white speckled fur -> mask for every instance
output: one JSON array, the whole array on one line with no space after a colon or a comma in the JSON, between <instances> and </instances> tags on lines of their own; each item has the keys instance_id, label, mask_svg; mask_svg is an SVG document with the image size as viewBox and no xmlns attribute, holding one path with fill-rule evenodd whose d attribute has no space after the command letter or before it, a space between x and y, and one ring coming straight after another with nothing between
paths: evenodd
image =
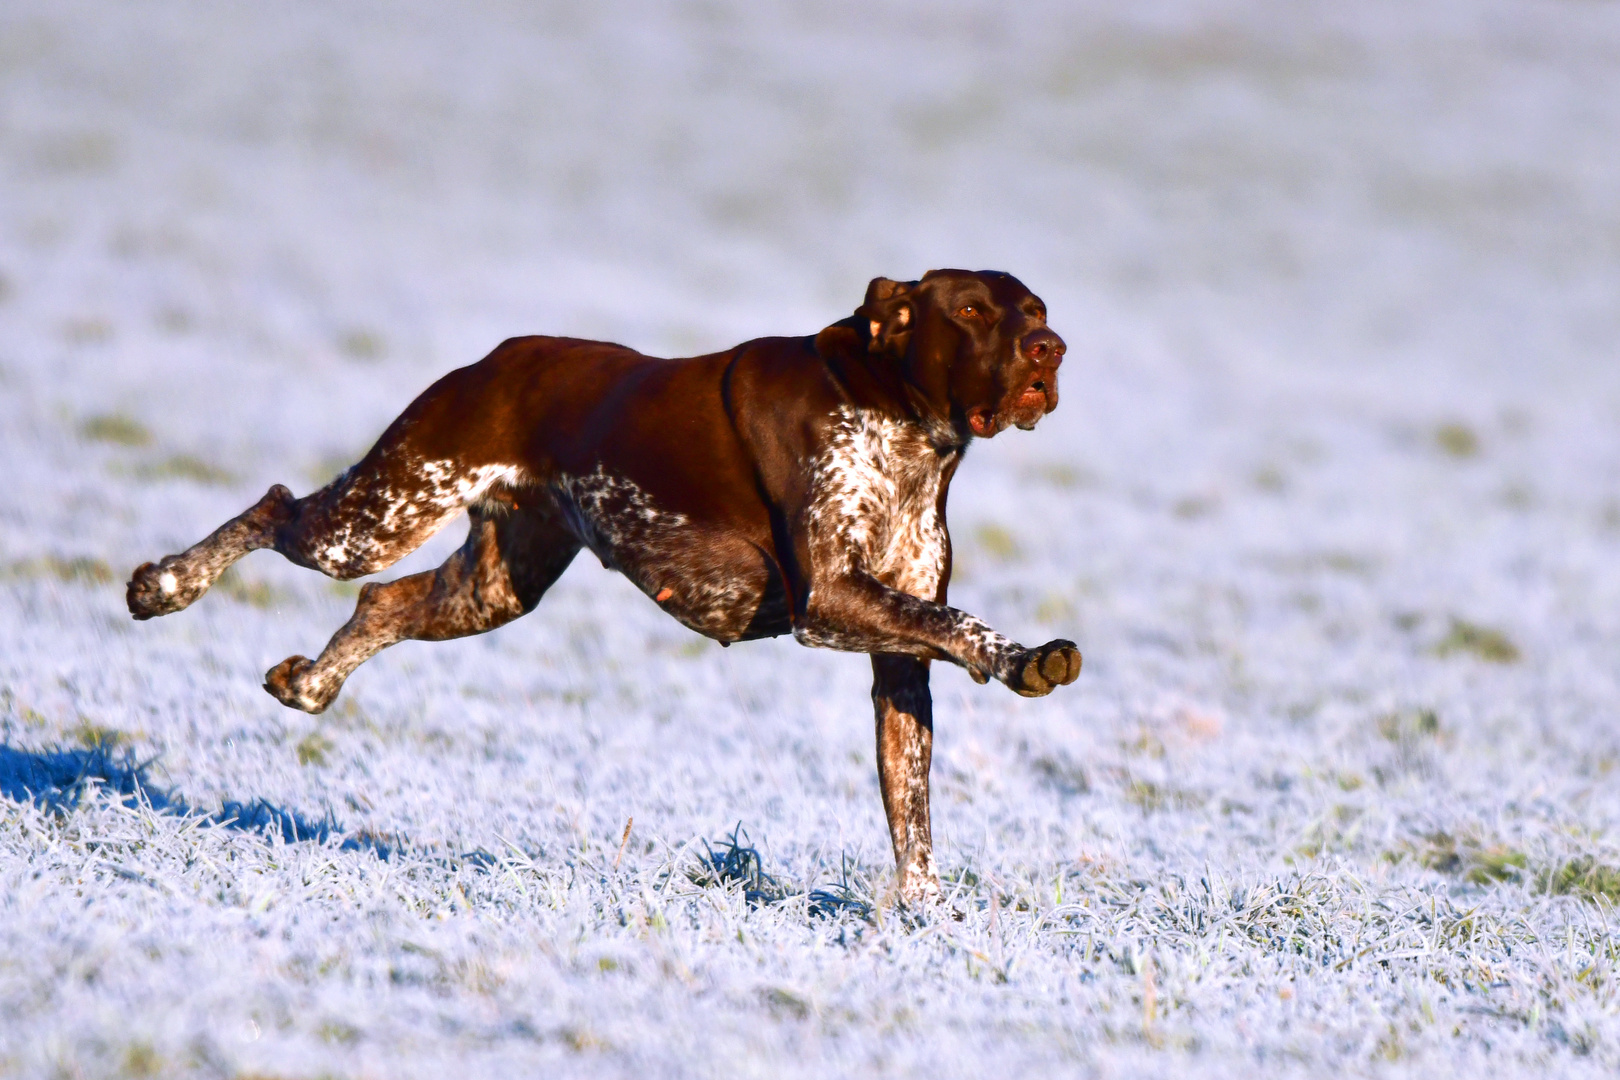
<instances>
[{"instance_id":1,"label":"white speckled fur","mask_svg":"<svg viewBox=\"0 0 1620 1080\"><path fill-rule=\"evenodd\" d=\"M723 536L708 536L685 514L661 509L650 494L632 480L599 466L588 475L559 475L551 484L571 532L607 566L621 571L649 595L659 600L665 610L693 629L724 641L736 639L750 623L761 602L761 579L739 571L733 541Z\"/></svg>"},{"instance_id":2,"label":"white speckled fur","mask_svg":"<svg viewBox=\"0 0 1620 1080\"><path fill-rule=\"evenodd\" d=\"M920 598L933 600L945 565L948 537L937 510L940 482L954 452L941 456L921 427L843 406L839 409L827 447L812 465L812 487L817 492L810 520L812 531L834 543L812 545L813 554L827 553L836 562L814 567L818 576L823 572L846 573L858 566L892 587Z\"/></svg>"},{"instance_id":3,"label":"white speckled fur","mask_svg":"<svg viewBox=\"0 0 1620 1080\"><path fill-rule=\"evenodd\" d=\"M688 526L687 515L659 509L648 494L632 480L609 472L599 464L593 472L581 476L559 475L552 485L566 497L560 501L580 540L607 565L615 565L614 551L628 544L645 545L659 534Z\"/></svg>"},{"instance_id":4,"label":"white speckled fur","mask_svg":"<svg viewBox=\"0 0 1620 1080\"><path fill-rule=\"evenodd\" d=\"M831 433L824 448L812 464L813 505L808 520L814 580L827 582L862 572L908 596L934 603L946 568L950 540L939 507L940 485L959 450L940 450L922 425L871 413L845 405L834 414ZM1003 677L1023 649L975 617L949 608L941 608L960 647L952 655L970 669ZM812 622L795 627L795 638L808 645L864 651L896 651L894 645Z\"/></svg>"},{"instance_id":5,"label":"white speckled fur","mask_svg":"<svg viewBox=\"0 0 1620 1080\"><path fill-rule=\"evenodd\" d=\"M352 470L332 482L329 488L350 482L327 543L313 554L318 569L338 577L355 577L385 568L403 552L412 550L468 506L482 501L496 486L515 487L524 481L523 471L515 465L495 464L465 467L450 459L404 461L404 469L376 469L382 476L396 473L412 477L413 485L405 491L353 482Z\"/></svg>"}]
</instances>

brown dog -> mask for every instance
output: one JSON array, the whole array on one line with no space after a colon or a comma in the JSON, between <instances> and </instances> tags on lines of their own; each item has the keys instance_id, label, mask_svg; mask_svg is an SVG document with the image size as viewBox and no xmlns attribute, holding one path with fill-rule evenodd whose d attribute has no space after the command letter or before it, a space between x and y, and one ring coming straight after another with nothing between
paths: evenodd
<instances>
[{"instance_id":1,"label":"brown dog","mask_svg":"<svg viewBox=\"0 0 1620 1080\"><path fill-rule=\"evenodd\" d=\"M943 270L909 283L876 278L857 312L811 337L759 339L717 354L682 360L658 359L609 343L542 337L509 339L482 361L444 376L411 404L362 460L324 488L300 500L280 485L195 547L135 569L126 602L137 620L180 611L201 596L228 566L255 549L273 548L292 561L344 580L379 572L409 553L465 509L472 518L468 540L440 569L362 588L356 611L315 660L292 656L267 672L265 688L284 704L313 713L324 711L359 664L401 639L442 640L488 631L532 610L582 546L625 575L679 622L722 643L792 633L801 643L872 654L880 782L904 899L915 904L938 895L927 792L932 740L929 660L959 663L980 683L993 676L1023 696L1040 696L1078 677L1081 657L1069 640L1027 649L945 602L952 555L945 517L947 488L968 442L1014 425L1027 430L1058 404L1056 376L1066 345L1047 325L1043 302L1007 273Z\"/></svg>"}]
</instances>

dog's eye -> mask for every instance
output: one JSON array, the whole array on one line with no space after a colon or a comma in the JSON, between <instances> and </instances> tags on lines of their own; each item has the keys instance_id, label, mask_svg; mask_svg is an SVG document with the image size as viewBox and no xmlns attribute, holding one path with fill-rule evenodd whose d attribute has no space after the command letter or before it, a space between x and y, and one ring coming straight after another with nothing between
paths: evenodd
<instances>
[{"instance_id":1,"label":"dog's eye","mask_svg":"<svg viewBox=\"0 0 1620 1080\"><path fill-rule=\"evenodd\" d=\"M959 309L956 313L958 317L967 318L973 318L978 317L980 313L978 308L973 305L965 305Z\"/></svg>"}]
</instances>

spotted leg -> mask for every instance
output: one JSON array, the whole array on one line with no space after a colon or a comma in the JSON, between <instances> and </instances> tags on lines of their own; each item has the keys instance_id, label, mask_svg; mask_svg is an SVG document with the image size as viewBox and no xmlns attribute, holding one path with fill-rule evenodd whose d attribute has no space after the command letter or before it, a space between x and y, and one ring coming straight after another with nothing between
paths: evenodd
<instances>
[{"instance_id":1,"label":"spotted leg","mask_svg":"<svg viewBox=\"0 0 1620 1080\"><path fill-rule=\"evenodd\" d=\"M145 620L183 610L201 596L229 566L252 551L276 546L278 531L297 518L298 502L287 488L279 484L272 487L254 506L227 522L203 540L180 554L167 556L156 563L144 563L135 570L127 587L127 607L136 620Z\"/></svg>"},{"instance_id":2,"label":"spotted leg","mask_svg":"<svg viewBox=\"0 0 1620 1080\"><path fill-rule=\"evenodd\" d=\"M994 677L1024 697L1045 696L1058 686L1074 682L1081 669L1081 656L1074 643L1061 638L1030 648L1002 636L976 617L938 602L921 599L888 586L861 570L852 570L840 575L830 574L812 587L809 599L793 630L796 638L804 644L853 651L903 654L926 659L943 659L962 665L978 683Z\"/></svg>"},{"instance_id":3,"label":"spotted leg","mask_svg":"<svg viewBox=\"0 0 1620 1080\"><path fill-rule=\"evenodd\" d=\"M381 571L413 551L471 504L520 482L517 468L495 464L478 465L432 457L412 445L410 425L398 422L361 461L325 487L299 500L284 486L276 485L256 504L183 553L137 567L127 588L127 607L138 621L183 610L202 596L229 566L252 551L273 548L294 563L345 581Z\"/></svg>"},{"instance_id":4,"label":"spotted leg","mask_svg":"<svg viewBox=\"0 0 1620 1080\"><path fill-rule=\"evenodd\" d=\"M877 760L881 791L898 870L900 896L908 905L919 906L938 899L940 891L932 848L929 797L929 780L933 735L928 662L905 656L873 655L874 680L872 694L876 717Z\"/></svg>"},{"instance_id":5,"label":"spotted leg","mask_svg":"<svg viewBox=\"0 0 1620 1080\"><path fill-rule=\"evenodd\" d=\"M291 656L266 673L265 689L285 705L315 714L326 710L356 667L389 646L406 639L438 641L490 631L532 610L573 559L580 546L551 504L537 501L512 512L473 510L467 542L439 568L383 584L373 583L363 586L354 615L335 633L317 659Z\"/></svg>"}]
</instances>

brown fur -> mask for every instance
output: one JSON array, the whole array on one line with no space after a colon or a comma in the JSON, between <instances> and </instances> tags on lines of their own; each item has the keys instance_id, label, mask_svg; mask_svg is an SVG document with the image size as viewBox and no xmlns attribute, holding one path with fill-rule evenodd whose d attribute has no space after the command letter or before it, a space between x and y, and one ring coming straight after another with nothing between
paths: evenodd
<instances>
[{"instance_id":1,"label":"brown fur","mask_svg":"<svg viewBox=\"0 0 1620 1080\"><path fill-rule=\"evenodd\" d=\"M314 660L292 656L267 672L265 689L288 706L320 713L362 662L400 640L442 640L488 631L532 610L582 547L623 573L678 621L724 643L792 632L803 643L872 653L880 781L904 897L913 903L937 895L927 798L932 731L928 662L944 659L1033 697L1075 680L1081 657L1068 640L1026 649L945 602L951 564L945 495L967 444L1011 426L1029 428L1055 407L1063 341L1046 326L1044 305L1014 278L994 272L934 271L915 283L875 279L857 313L808 338L764 338L709 356L663 361L608 343L538 337L510 339L477 364L449 373L414 401L360 462L324 488L299 500L281 485L190 550L137 568L128 587L128 607L137 620L179 611L199 598L231 563L253 550L274 549L296 563L344 579L380 572L466 509L472 517L468 541L439 569L363 588L355 613Z\"/></svg>"}]
</instances>

